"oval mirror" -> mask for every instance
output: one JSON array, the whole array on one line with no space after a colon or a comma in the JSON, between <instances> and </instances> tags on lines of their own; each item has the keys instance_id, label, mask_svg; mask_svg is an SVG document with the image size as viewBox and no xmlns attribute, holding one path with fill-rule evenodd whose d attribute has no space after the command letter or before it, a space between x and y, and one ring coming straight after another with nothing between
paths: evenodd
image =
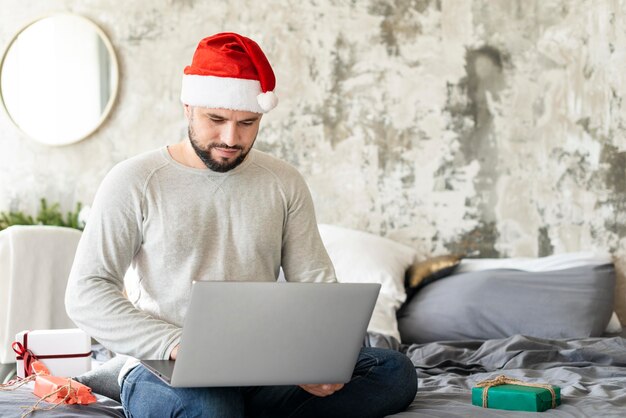
<instances>
[{"instance_id":1,"label":"oval mirror","mask_svg":"<svg viewBox=\"0 0 626 418\"><path fill-rule=\"evenodd\" d=\"M21 30L10 43L0 63L0 97L9 116L16 126L33 139L47 145L67 145L86 138L100 126L110 112L116 97L118 84L118 65L112 45L102 30L88 19L75 15L61 14L38 19Z\"/></svg>"}]
</instances>

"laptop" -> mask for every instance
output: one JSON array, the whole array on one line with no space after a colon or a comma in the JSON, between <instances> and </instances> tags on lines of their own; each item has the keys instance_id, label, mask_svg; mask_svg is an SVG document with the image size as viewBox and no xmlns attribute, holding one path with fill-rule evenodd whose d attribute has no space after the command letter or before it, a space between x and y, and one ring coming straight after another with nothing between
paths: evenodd
<instances>
[{"instance_id":1,"label":"laptop","mask_svg":"<svg viewBox=\"0 0 626 418\"><path fill-rule=\"evenodd\" d=\"M380 288L380 283L303 283L194 281L191 298L183 328L177 360L141 360L143 364L158 377L173 387L209 387L347 383L351 378L366 331Z\"/></svg>"}]
</instances>

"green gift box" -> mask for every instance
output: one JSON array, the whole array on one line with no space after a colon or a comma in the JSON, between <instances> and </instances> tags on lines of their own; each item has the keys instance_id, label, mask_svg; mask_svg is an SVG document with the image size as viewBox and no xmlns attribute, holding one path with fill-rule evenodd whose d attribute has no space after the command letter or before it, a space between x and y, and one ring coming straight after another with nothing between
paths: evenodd
<instances>
[{"instance_id":1,"label":"green gift box","mask_svg":"<svg viewBox=\"0 0 626 418\"><path fill-rule=\"evenodd\" d=\"M487 403L486 407L496 409L523 411L541 412L553 407L552 393L546 388L524 386L512 384L501 384L503 385L493 386L488 388L487 399ZM474 387L472 390L472 404L483 407L483 391L487 389L482 387ZM552 386L555 394L555 406L561 405L560 388L556 386Z\"/></svg>"}]
</instances>

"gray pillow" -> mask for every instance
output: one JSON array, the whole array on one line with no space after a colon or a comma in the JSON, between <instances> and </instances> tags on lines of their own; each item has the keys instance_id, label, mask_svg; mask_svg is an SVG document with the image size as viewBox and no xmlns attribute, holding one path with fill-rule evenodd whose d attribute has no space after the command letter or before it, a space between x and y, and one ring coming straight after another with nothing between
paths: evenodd
<instances>
[{"instance_id":1,"label":"gray pillow","mask_svg":"<svg viewBox=\"0 0 626 418\"><path fill-rule=\"evenodd\" d=\"M482 340L503 338L518 334L551 339L601 336L612 314L615 282L615 273L613 264L607 264L541 272L533 272L505 269L487 270L456 274L428 285L422 289L406 304L398 312L399 329L403 343L421 343L450 340Z\"/></svg>"}]
</instances>

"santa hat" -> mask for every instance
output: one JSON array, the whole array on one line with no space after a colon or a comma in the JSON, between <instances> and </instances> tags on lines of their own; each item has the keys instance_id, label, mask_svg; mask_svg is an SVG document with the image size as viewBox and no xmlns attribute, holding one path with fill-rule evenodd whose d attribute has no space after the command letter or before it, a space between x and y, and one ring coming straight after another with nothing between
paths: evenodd
<instances>
[{"instance_id":1,"label":"santa hat","mask_svg":"<svg viewBox=\"0 0 626 418\"><path fill-rule=\"evenodd\" d=\"M193 56L192 64L184 69L181 97L181 101L185 104L195 106L249 111L259 113L267 113L277 105L278 99L273 91L275 87L275 77L271 66L263 52L256 42L248 38L235 33L219 33L201 40Z\"/></svg>"}]
</instances>

